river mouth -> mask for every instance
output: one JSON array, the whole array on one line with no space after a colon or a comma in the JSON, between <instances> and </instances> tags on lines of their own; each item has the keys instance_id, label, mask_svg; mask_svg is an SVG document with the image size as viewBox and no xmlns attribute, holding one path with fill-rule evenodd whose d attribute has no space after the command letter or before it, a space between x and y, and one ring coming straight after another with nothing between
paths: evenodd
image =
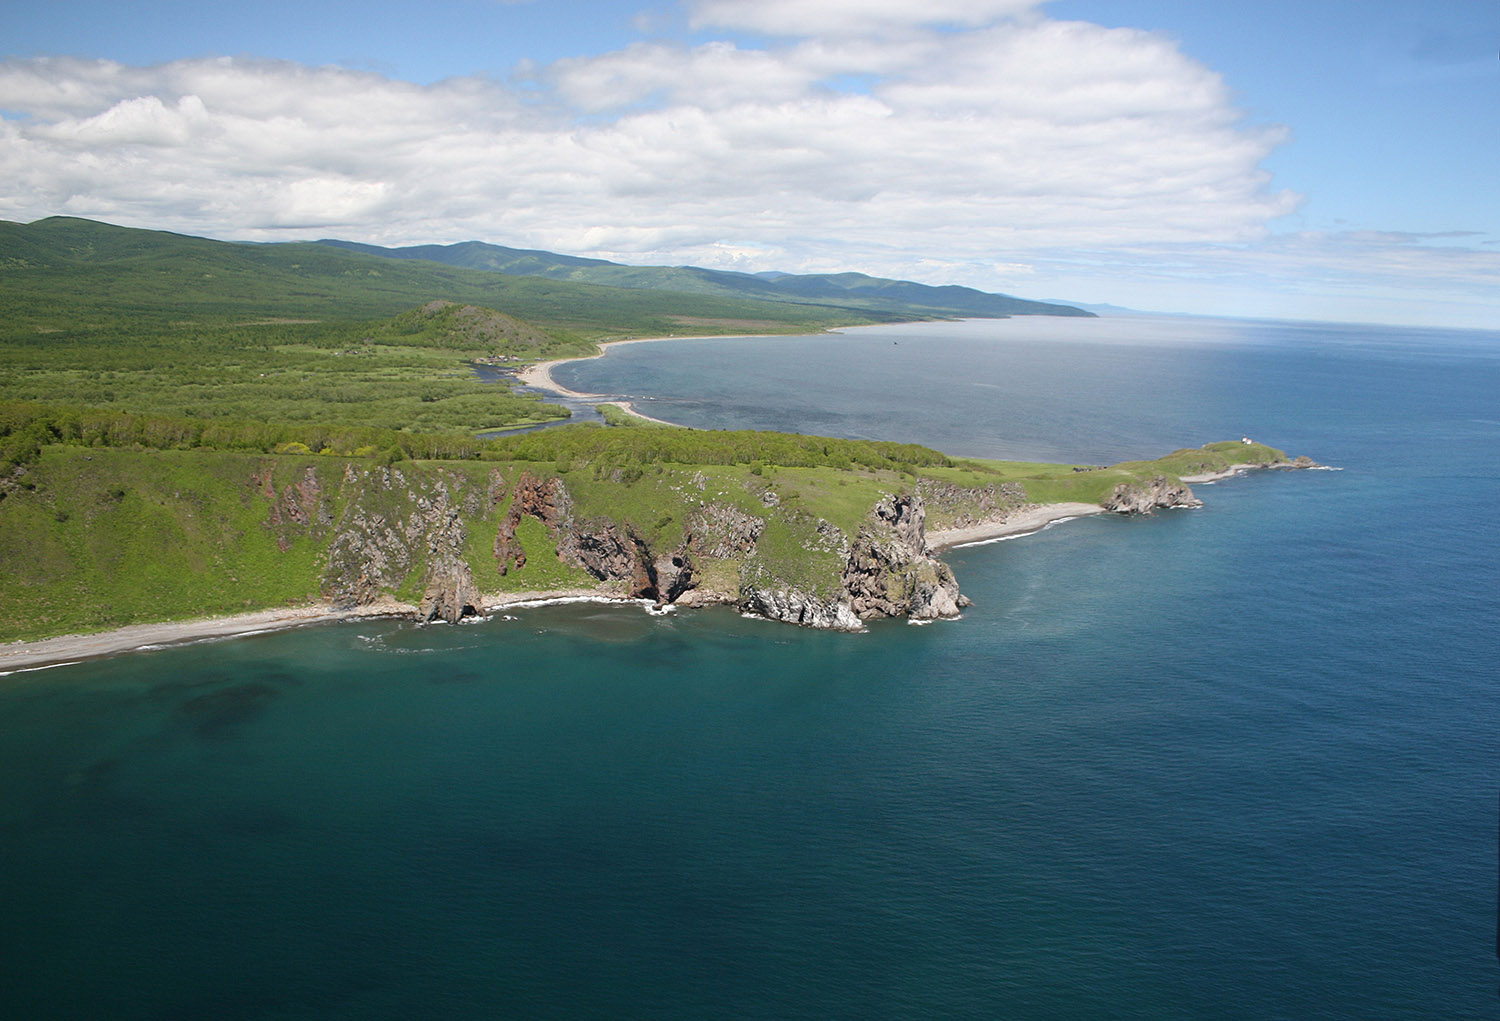
<instances>
[{"instance_id":1,"label":"river mouth","mask_svg":"<svg viewBox=\"0 0 1500 1021\"><path fill-rule=\"evenodd\" d=\"M477 435L479 439L490 439L527 433L582 422L604 422L603 415L598 411L597 404L609 398L578 398L565 396L548 389L529 386L519 381L516 374L522 366L503 367L475 361L467 363L481 383L507 383L514 392L537 394L550 404L561 406L569 412L569 417L541 423L480 431Z\"/></svg>"}]
</instances>

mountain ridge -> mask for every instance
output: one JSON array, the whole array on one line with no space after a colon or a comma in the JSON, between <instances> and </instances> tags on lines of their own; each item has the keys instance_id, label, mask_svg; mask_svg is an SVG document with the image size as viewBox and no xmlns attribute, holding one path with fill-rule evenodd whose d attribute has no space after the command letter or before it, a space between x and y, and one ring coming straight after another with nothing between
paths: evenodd
<instances>
[{"instance_id":1,"label":"mountain ridge","mask_svg":"<svg viewBox=\"0 0 1500 1021\"><path fill-rule=\"evenodd\" d=\"M1076 305L1033 300L956 285L930 285L851 272L828 274L795 274L777 271L750 273L685 266L637 266L529 249L519 249L477 241L393 248L336 239L322 239L316 243L389 259L414 259L517 276L534 276L632 289L661 290L783 302L836 302L841 306L886 312L910 309L930 314L985 318L1030 315L1093 317L1094 313Z\"/></svg>"}]
</instances>

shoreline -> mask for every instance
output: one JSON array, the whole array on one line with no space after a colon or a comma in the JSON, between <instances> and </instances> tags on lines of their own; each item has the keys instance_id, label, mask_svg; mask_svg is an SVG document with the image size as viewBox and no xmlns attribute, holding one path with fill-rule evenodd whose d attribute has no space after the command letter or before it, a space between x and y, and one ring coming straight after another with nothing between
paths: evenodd
<instances>
[{"instance_id":1,"label":"shoreline","mask_svg":"<svg viewBox=\"0 0 1500 1021\"><path fill-rule=\"evenodd\" d=\"M524 386L551 391L563 397L582 400L606 400L610 395L579 392L560 385L551 374L556 367L573 362L591 360L603 357L611 347L682 340L745 339L772 335L751 334L696 335L675 335L598 341L599 352L591 355L582 355L534 363L516 371L515 380ZM635 412L628 402L612 401L611 403L622 404L630 412L653 421L662 421ZM668 425L677 425L673 423L661 422Z\"/></svg>"},{"instance_id":2,"label":"shoreline","mask_svg":"<svg viewBox=\"0 0 1500 1021\"><path fill-rule=\"evenodd\" d=\"M1079 518L1107 513L1101 505L1076 502L1067 502L1034 506L997 520L961 527L929 531L927 537L928 547L938 553L962 547L1009 539L1038 532L1054 524Z\"/></svg>"},{"instance_id":3,"label":"shoreline","mask_svg":"<svg viewBox=\"0 0 1500 1021\"><path fill-rule=\"evenodd\" d=\"M676 429L689 428L684 426L648 415L638 410L632 401L615 400L597 402L596 407L611 406L618 408L633 417L651 423Z\"/></svg>"},{"instance_id":4,"label":"shoreline","mask_svg":"<svg viewBox=\"0 0 1500 1021\"><path fill-rule=\"evenodd\" d=\"M398 617L411 618L417 607L387 599L366 606L341 610L327 604L264 610L224 616L130 625L116 629L84 634L72 634L0 645L0 679L15 673L36 671L135 652L149 651L206 641L223 640L328 623ZM938 553L965 546L1033 534L1059 522L1105 512L1099 505L1076 503L1040 505L999 520L959 528L936 530L927 535L929 548ZM480 612L484 616L510 607L520 608L579 601L635 603L640 601L599 588L485 594Z\"/></svg>"},{"instance_id":5,"label":"shoreline","mask_svg":"<svg viewBox=\"0 0 1500 1021\"><path fill-rule=\"evenodd\" d=\"M117 629L0 644L0 677L121 655L207 641L237 638L319 624L398 617L411 619L418 607L387 598L365 606L342 610L326 604L264 610L222 616L129 625ZM482 615L511 607L524 607L574 601L633 602L626 597L597 589L563 589L490 594L483 596Z\"/></svg>"},{"instance_id":6,"label":"shoreline","mask_svg":"<svg viewBox=\"0 0 1500 1021\"><path fill-rule=\"evenodd\" d=\"M1294 460L1287 460L1271 463L1241 463L1233 464L1218 472L1179 476L1180 481L1186 484L1210 484L1257 471L1326 470L1337 471L1341 469L1315 463L1305 458Z\"/></svg>"}]
</instances>

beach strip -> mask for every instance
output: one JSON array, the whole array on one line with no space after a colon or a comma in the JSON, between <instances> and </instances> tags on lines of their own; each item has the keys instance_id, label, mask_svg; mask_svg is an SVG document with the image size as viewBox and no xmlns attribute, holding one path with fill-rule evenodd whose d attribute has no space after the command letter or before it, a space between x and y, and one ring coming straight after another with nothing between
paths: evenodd
<instances>
[{"instance_id":1,"label":"beach strip","mask_svg":"<svg viewBox=\"0 0 1500 1021\"><path fill-rule=\"evenodd\" d=\"M95 633L67 635L0 645L0 678L10 673L201 641L240 637L322 623L392 617L413 618L418 607L388 599L360 607L342 610L326 604L264 610L224 616L134 625ZM577 589L531 591L486 595L482 597L484 614L514 606L581 600L628 601L625 597L602 589Z\"/></svg>"},{"instance_id":2,"label":"beach strip","mask_svg":"<svg viewBox=\"0 0 1500 1021\"><path fill-rule=\"evenodd\" d=\"M1029 507L1001 519L955 528L929 530L927 534L928 546L935 550L940 551L962 546L1011 538L1040 531L1052 524L1081 517L1104 513L1104 508L1099 505L1079 502L1066 502Z\"/></svg>"},{"instance_id":3,"label":"beach strip","mask_svg":"<svg viewBox=\"0 0 1500 1021\"><path fill-rule=\"evenodd\" d=\"M728 334L724 335L692 335L621 339L600 341L598 353L534 363L517 371L515 378L521 385L551 391L565 397L584 400L603 399L609 395L578 392L563 386L556 382L551 373L558 366L573 362L590 360L604 356L608 349L619 346L681 340L735 339L750 339L764 334Z\"/></svg>"}]
</instances>

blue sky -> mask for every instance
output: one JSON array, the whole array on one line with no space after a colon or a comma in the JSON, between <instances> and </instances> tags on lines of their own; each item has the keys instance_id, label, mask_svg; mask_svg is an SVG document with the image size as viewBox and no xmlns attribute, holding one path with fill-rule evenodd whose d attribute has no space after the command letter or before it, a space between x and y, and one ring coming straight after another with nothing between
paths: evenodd
<instances>
[{"instance_id":1,"label":"blue sky","mask_svg":"<svg viewBox=\"0 0 1500 1021\"><path fill-rule=\"evenodd\" d=\"M213 8L179 1L123 5L58 0L0 8L0 218L24 221L59 213L225 238L268 240L333 236L391 244L479 240L639 262L800 271L853 270L1044 297L1188 312L1500 328L1500 8L1494 1L1265 0L1253 6L1174 0L708 0L541 2L387 0L353 8L320 0Z\"/></svg>"}]
</instances>

